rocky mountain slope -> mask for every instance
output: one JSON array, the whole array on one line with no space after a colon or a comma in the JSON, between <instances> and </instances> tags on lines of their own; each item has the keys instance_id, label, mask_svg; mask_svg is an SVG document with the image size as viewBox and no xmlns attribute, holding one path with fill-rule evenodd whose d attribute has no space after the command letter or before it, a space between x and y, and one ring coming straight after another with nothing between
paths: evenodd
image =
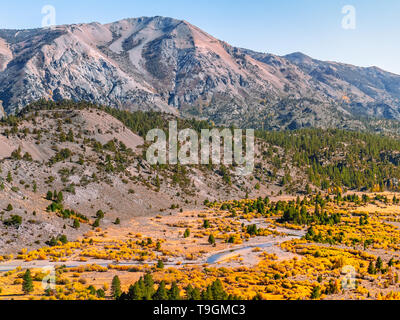
<instances>
[{"instance_id":1,"label":"rocky mountain slope","mask_svg":"<svg viewBox=\"0 0 400 320\"><path fill-rule=\"evenodd\" d=\"M279 129L313 126L326 127L361 127L354 117L374 116L399 120L400 77L376 68L362 68L338 63L317 61L299 53L281 57L233 47L213 37L187 22L163 17L141 17L104 25L97 23L59 26L52 29L20 30L0 30L0 99L6 112L10 113L25 106L30 102L43 98L55 100L70 99L78 101L84 100L131 110L156 110L211 119L218 123Z\"/></svg>"},{"instance_id":2,"label":"rocky mountain slope","mask_svg":"<svg viewBox=\"0 0 400 320\"><path fill-rule=\"evenodd\" d=\"M376 116L388 119L399 119L399 111L398 107L400 100L400 78L398 75L386 72L376 67L363 68L336 62L325 62L313 59L301 53L293 53L284 57L295 64L314 79L328 86L333 91L341 91L347 93L343 100L347 103L348 107L346 108L349 112L358 113L362 115Z\"/></svg>"}]
</instances>

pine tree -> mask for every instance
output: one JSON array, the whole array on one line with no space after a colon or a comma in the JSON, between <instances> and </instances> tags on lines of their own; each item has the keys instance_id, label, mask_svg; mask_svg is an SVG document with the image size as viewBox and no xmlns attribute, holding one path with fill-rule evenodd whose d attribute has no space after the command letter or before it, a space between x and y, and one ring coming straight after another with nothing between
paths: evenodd
<instances>
[{"instance_id":1,"label":"pine tree","mask_svg":"<svg viewBox=\"0 0 400 320\"><path fill-rule=\"evenodd\" d=\"M166 289L165 281L162 281L159 286L156 293L154 294L153 299L153 300L157 300L159 301L164 300L168 300L169 298L168 293Z\"/></svg>"},{"instance_id":2,"label":"pine tree","mask_svg":"<svg viewBox=\"0 0 400 320\"><path fill-rule=\"evenodd\" d=\"M186 229L184 234L184 238L186 238L190 237L190 229Z\"/></svg>"},{"instance_id":3,"label":"pine tree","mask_svg":"<svg viewBox=\"0 0 400 320\"><path fill-rule=\"evenodd\" d=\"M318 286L317 286L313 288L311 295L311 299L314 300L318 300L321 296L321 288Z\"/></svg>"},{"instance_id":4,"label":"pine tree","mask_svg":"<svg viewBox=\"0 0 400 320\"><path fill-rule=\"evenodd\" d=\"M22 289L25 295L26 295L34 291L33 281L32 278L30 270L28 269L25 273L23 277Z\"/></svg>"},{"instance_id":5,"label":"pine tree","mask_svg":"<svg viewBox=\"0 0 400 320\"><path fill-rule=\"evenodd\" d=\"M213 299L214 300L226 300L228 295L226 293L224 290L222 283L218 278L217 280L212 283L211 288Z\"/></svg>"},{"instance_id":6,"label":"pine tree","mask_svg":"<svg viewBox=\"0 0 400 320\"><path fill-rule=\"evenodd\" d=\"M74 135L71 129L70 129L67 135L67 141L72 142L74 142Z\"/></svg>"},{"instance_id":7,"label":"pine tree","mask_svg":"<svg viewBox=\"0 0 400 320\"><path fill-rule=\"evenodd\" d=\"M118 299L121 295L122 293L121 288L121 284L120 280L118 276L114 276L113 280L112 281L111 289L112 297L113 295L114 299Z\"/></svg>"},{"instance_id":8,"label":"pine tree","mask_svg":"<svg viewBox=\"0 0 400 320\"><path fill-rule=\"evenodd\" d=\"M194 289L190 283L186 288L186 290L185 288L187 300L193 300L192 297Z\"/></svg>"},{"instance_id":9,"label":"pine tree","mask_svg":"<svg viewBox=\"0 0 400 320\"><path fill-rule=\"evenodd\" d=\"M374 265L372 261L371 261L368 267L368 272L371 276L372 275L376 274L376 270Z\"/></svg>"},{"instance_id":10,"label":"pine tree","mask_svg":"<svg viewBox=\"0 0 400 320\"><path fill-rule=\"evenodd\" d=\"M98 219L96 219L92 226L95 228L98 228L100 225L100 220Z\"/></svg>"},{"instance_id":11,"label":"pine tree","mask_svg":"<svg viewBox=\"0 0 400 320\"><path fill-rule=\"evenodd\" d=\"M92 285L90 285L87 289L91 295L96 295L96 288Z\"/></svg>"},{"instance_id":12,"label":"pine tree","mask_svg":"<svg viewBox=\"0 0 400 320\"><path fill-rule=\"evenodd\" d=\"M178 287L176 282L173 282L173 283L168 293L169 299L170 300L177 301L175 300L180 300L180 291Z\"/></svg>"},{"instance_id":13,"label":"pine tree","mask_svg":"<svg viewBox=\"0 0 400 320\"><path fill-rule=\"evenodd\" d=\"M103 219L105 216L104 212L102 210L98 210L96 214L96 217L99 219Z\"/></svg>"},{"instance_id":14,"label":"pine tree","mask_svg":"<svg viewBox=\"0 0 400 320\"><path fill-rule=\"evenodd\" d=\"M158 175L156 176L155 185L157 189L159 189L161 184L160 181L160 179Z\"/></svg>"},{"instance_id":15,"label":"pine tree","mask_svg":"<svg viewBox=\"0 0 400 320\"><path fill-rule=\"evenodd\" d=\"M381 271L383 267L383 262L381 258L382 257L378 257L378 259L377 259L375 267L376 271Z\"/></svg>"},{"instance_id":16,"label":"pine tree","mask_svg":"<svg viewBox=\"0 0 400 320\"><path fill-rule=\"evenodd\" d=\"M201 293L199 289L197 288L193 288L189 283L189 285L186 289L186 294L187 300L196 301L201 300Z\"/></svg>"},{"instance_id":17,"label":"pine tree","mask_svg":"<svg viewBox=\"0 0 400 320\"><path fill-rule=\"evenodd\" d=\"M104 299L105 297L105 293L103 289L98 289L96 292L96 296L100 299Z\"/></svg>"},{"instance_id":18,"label":"pine tree","mask_svg":"<svg viewBox=\"0 0 400 320\"><path fill-rule=\"evenodd\" d=\"M213 234L212 233L209 237L208 242L212 245L216 244L215 243L215 238Z\"/></svg>"},{"instance_id":19,"label":"pine tree","mask_svg":"<svg viewBox=\"0 0 400 320\"><path fill-rule=\"evenodd\" d=\"M74 219L73 226L74 229L79 229L80 227L80 222L76 219Z\"/></svg>"},{"instance_id":20,"label":"pine tree","mask_svg":"<svg viewBox=\"0 0 400 320\"><path fill-rule=\"evenodd\" d=\"M213 300L213 296L211 286L209 286L202 292L201 296L201 300Z\"/></svg>"},{"instance_id":21,"label":"pine tree","mask_svg":"<svg viewBox=\"0 0 400 320\"><path fill-rule=\"evenodd\" d=\"M50 191L48 191L46 196L46 200L51 201L53 200L53 193Z\"/></svg>"},{"instance_id":22,"label":"pine tree","mask_svg":"<svg viewBox=\"0 0 400 320\"><path fill-rule=\"evenodd\" d=\"M7 175L6 181L9 183L11 183L13 181L12 176L10 170Z\"/></svg>"},{"instance_id":23,"label":"pine tree","mask_svg":"<svg viewBox=\"0 0 400 320\"><path fill-rule=\"evenodd\" d=\"M144 300L151 300L155 292L154 287L154 281L151 275L149 273L145 275L143 280L145 288L144 296Z\"/></svg>"},{"instance_id":24,"label":"pine tree","mask_svg":"<svg viewBox=\"0 0 400 320\"><path fill-rule=\"evenodd\" d=\"M63 201L63 193L60 191L57 196L57 201L58 203L62 203Z\"/></svg>"},{"instance_id":25,"label":"pine tree","mask_svg":"<svg viewBox=\"0 0 400 320\"><path fill-rule=\"evenodd\" d=\"M137 282L129 288L129 291L128 296L130 300L134 300L135 301L144 299L143 298L143 291L139 283L140 282Z\"/></svg>"}]
</instances>

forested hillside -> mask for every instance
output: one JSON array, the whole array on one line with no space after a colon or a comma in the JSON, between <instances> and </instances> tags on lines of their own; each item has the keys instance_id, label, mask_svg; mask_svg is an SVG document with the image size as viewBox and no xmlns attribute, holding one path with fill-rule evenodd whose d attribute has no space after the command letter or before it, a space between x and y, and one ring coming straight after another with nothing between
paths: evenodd
<instances>
[{"instance_id":1,"label":"forested hillside","mask_svg":"<svg viewBox=\"0 0 400 320\"><path fill-rule=\"evenodd\" d=\"M333 190L337 187L353 190L359 190L378 191L388 189L393 190L397 188L400 177L400 141L395 137L382 134L334 129L302 129L291 131L274 131L260 130L256 131L257 143L260 147L256 163L255 177L259 184L276 183L292 192L311 192L313 187L323 190ZM179 128L192 128L197 130L213 128L214 124L208 121L203 121L177 118L169 114L154 112L130 112L83 102L77 103L69 101L55 102L41 100L27 107L19 116L20 118L34 110L57 109L74 109L97 108L108 113L120 121L135 133L144 138L149 130L156 128L164 129L167 134L169 120L177 119ZM230 175L230 168L222 168L226 175ZM17 118L11 117L7 121L12 124ZM227 183L235 177L226 177ZM302 174L299 180L298 172Z\"/></svg>"},{"instance_id":2,"label":"forested hillside","mask_svg":"<svg viewBox=\"0 0 400 320\"><path fill-rule=\"evenodd\" d=\"M377 191L398 186L400 154L400 141L394 138L370 133L338 130L305 129L291 132L279 132L257 131L258 138L265 140L269 145L282 148L286 157L293 166L305 169L310 183L325 190L334 187L344 187L357 190L366 189ZM267 156L273 156L273 150L268 150Z\"/></svg>"}]
</instances>

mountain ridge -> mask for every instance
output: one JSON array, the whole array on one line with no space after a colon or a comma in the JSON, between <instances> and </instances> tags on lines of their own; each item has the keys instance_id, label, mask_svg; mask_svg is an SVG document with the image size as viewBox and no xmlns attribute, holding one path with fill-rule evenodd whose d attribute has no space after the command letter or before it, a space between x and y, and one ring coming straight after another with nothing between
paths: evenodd
<instances>
[{"instance_id":1,"label":"mountain ridge","mask_svg":"<svg viewBox=\"0 0 400 320\"><path fill-rule=\"evenodd\" d=\"M85 100L110 106L120 109L167 112L177 115L210 119L219 124L259 127L275 129L294 129L304 127L326 127L357 128L361 124L356 118L360 116L400 120L400 76L377 68L363 68L336 62L324 62L307 56L299 52L281 56L234 47L223 41L217 39L186 21L157 16L151 17L129 18L106 24L95 23L57 26L51 29L10 30L0 30L0 98L6 113L13 113L32 102L43 98L57 101L71 99L76 101Z\"/></svg>"}]
</instances>

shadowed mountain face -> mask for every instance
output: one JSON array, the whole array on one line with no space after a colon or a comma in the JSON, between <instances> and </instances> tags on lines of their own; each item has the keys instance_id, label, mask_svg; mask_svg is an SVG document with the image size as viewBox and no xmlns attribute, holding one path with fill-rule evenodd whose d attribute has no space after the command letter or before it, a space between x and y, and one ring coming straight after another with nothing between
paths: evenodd
<instances>
[{"instance_id":1,"label":"shadowed mountain face","mask_svg":"<svg viewBox=\"0 0 400 320\"><path fill-rule=\"evenodd\" d=\"M41 98L57 100L65 99L82 100L133 110L156 110L189 116L205 117L226 125L255 126L267 128L293 129L312 126L325 127L356 127L360 125L353 116L371 116L392 119L400 119L400 77L376 68L362 68L338 63L318 61L299 53L281 57L233 47L213 37L187 22L163 17L129 19L105 25L97 23L63 26L47 29L25 30L0 30L0 99L6 112L11 112Z\"/></svg>"}]
</instances>

